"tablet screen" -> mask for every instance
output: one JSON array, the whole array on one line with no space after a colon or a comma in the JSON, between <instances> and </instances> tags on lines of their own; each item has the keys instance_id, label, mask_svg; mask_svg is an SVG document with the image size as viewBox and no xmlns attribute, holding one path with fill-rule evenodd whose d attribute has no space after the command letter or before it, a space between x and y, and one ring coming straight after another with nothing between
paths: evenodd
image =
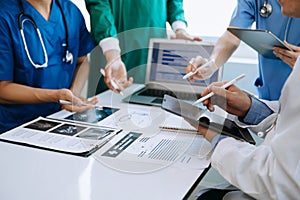
<instances>
[{"instance_id":1,"label":"tablet screen","mask_svg":"<svg viewBox=\"0 0 300 200\"><path fill-rule=\"evenodd\" d=\"M103 107L103 109L99 109L93 108L81 113L75 113L68 116L64 118L69 120L76 121L92 123L96 123L102 120L119 110L120 109L108 107Z\"/></svg>"}]
</instances>

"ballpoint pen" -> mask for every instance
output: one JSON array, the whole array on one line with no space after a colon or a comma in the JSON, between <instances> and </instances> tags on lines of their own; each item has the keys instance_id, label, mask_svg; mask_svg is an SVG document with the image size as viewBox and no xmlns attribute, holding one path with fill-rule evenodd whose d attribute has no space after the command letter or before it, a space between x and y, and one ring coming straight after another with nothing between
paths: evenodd
<instances>
[{"instance_id":1,"label":"ballpoint pen","mask_svg":"<svg viewBox=\"0 0 300 200\"><path fill-rule=\"evenodd\" d=\"M90 104L88 104L84 103L80 105L85 106L91 106L97 109L98 110L103 110L103 107L98 105ZM68 105L73 105L73 103L69 101L63 100L59 100L60 105L61 104Z\"/></svg>"},{"instance_id":2,"label":"ballpoint pen","mask_svg":"<svg viewBox=\"0 0 300 200\"><path fill-rule=\"evenodd\" d=\"M228 82L222 86L220 87L222 88L226 88L232 85L239 80L245 77L246 75L244 74L242 74L237 77ZM210 93L204 96L193 103L193 105L197 104L206 100L214 95L213 91L212 93L211 91Z\"/></svg>"},{"instance_id":3,"label":"ballpoint pen","mask_svg":"<svg viewBox=\"0 0 300 200\"><path fill-rule=\"evenodd\" d=\"M183 79L186 79L195 74L201 69L202 69L208 66L213 63L214 63L214 60L213 59L209 61L202 65L197 68L196 69L195 71L187 73L187 74L183 76Z\"/></svg>"},{"instance_id":4,"label":"ballpoint pen","mask_svg":"<svg viewBox=\"0 0 300 200\"><path fill-rule=\"evenodd\" d=\"M110 82L114 89L118 91L122 96L123 94L123 93L119 88L117 84L116 85L115 81L111 79ZM101 74L105 77L105 70L104 69L100 69Z\"/></svg>"}]
</instances>

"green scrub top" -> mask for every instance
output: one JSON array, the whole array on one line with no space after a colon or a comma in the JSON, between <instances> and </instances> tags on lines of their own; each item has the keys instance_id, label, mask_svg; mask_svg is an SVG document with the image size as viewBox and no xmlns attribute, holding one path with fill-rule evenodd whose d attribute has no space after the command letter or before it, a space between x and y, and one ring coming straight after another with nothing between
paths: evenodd
<instances>
[{"instance_id":1,"label":"green scrub top","mask_svg":"<svg viewBox=\"0 0 300 200\"><path fill-rule=\"evenodd\" d=\"M91 30L93 38L97 44L103 39L109 37L116 37L119 39L121 51L122 59L126 66L128 72L128 76L134 76L134 83L144 83L145 81L146 66L149 41L150 38L163 38L167 37L166 30L166 22L172 23L179 20L186 23L184 17L183 4L182 0L86 0L86 5L91 17Z\"/></svg>"}]
</instances>

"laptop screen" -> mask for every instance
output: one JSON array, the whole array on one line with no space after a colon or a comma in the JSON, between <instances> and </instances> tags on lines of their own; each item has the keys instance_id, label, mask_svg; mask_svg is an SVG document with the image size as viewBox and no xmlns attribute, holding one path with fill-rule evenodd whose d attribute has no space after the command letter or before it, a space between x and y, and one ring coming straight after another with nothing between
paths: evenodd
<instances>
[{"instance_id":1,"label":"laptop screen","mask_svg":"<svg viewBox=\"0 0 300 200\"><path fill-rule=\"evenodd\" d=\"M214 45L210 43L193 43L195 42L176 43L176 40L164 40L167 42L163 42L158 40L158 42L153 41L152 51L150 67L149 82L160 82L171 83L186 84L198 86L206 86L213 82L218 81L218 72L215 72L209 79L203 80L195 80L192 84L188 80L184 80L183 77L186 73L185 71L188 63L191 59L199 55L208 59L214 47Z\"/></svg>"}]
</instances>

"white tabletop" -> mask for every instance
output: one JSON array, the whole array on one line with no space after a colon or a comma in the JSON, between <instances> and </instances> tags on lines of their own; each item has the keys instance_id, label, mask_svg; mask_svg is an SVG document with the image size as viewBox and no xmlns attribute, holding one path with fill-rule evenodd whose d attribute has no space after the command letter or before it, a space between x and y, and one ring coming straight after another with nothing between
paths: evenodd
<instances>
[{"instance_id":1,"label":"white tabletop","mask_svg":"<svg viewBox=\"0 0 300 200\"><path fill-rule=\"evenodd\" d=\"M119 170L99 161L93 155L86 158L78 156L70 155L32 148L23 146L0 142L0 155L1 159L0 182L0 199L11 200L27 199L34 200L74 200L125 199L157 199L182 199L201 174L204 168L199 167L191 167L180 165L175 163L169 166L158 168L155 170L142 173L135 173ZM124 97L110 92L105 92L99 96L99 105L108 104L113 107L122 106L121 99ZM125 91L125 95L129 94L140 85L136 85Z\"/></svg>"}]
</instances>

